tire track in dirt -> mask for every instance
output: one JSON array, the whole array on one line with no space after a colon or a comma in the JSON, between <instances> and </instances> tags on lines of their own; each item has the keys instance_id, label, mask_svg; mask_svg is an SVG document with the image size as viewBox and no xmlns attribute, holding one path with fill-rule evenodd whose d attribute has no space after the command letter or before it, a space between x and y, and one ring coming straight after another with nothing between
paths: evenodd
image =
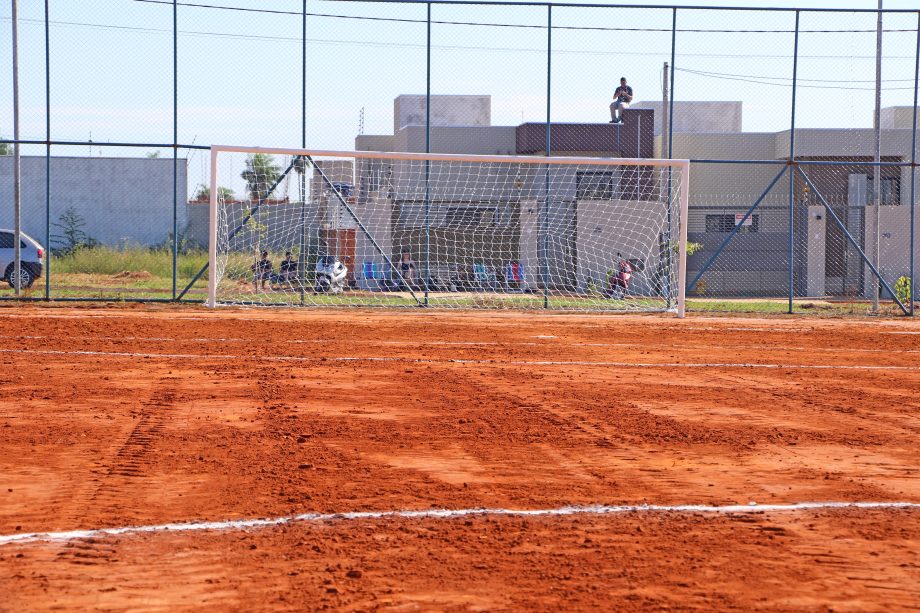
<instances>
[{"instance_id":1,"label":"tire track in dirt","mask_svg":"<svg viewBox=\"0 0 920 613\"><path fill-rule=\"evenodd\" d=\"M153 388L153 396L130 413L137 421L124 438L111 444L106 458L95 461L91 472L97 475L89 481L89 485L71 500L69 518L74 526L91 525L95 518L103 516L120 525L139 523L147 516L147 505L142 503L156 484L149 462L152 448L165 429L176 403L176 377L161 377ZM89 565L113 561L114 551L101 540L92 539L70 544L58 554L59 559L78 565Z\"/></svg>"}]
</instances>

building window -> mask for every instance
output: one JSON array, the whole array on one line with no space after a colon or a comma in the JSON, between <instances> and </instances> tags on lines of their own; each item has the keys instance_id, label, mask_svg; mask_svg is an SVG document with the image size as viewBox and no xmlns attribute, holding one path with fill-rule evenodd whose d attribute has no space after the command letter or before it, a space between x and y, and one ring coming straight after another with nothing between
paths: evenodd
<instances>
[{"instance_id":1,"label":"building window","mask_svg":"<svg viewBox=\"0 0 920 613\"><path fill-rule=\"evenodd\" d=\"M576 175L576 199L586 199L609 200L619 197L619 173L612 171L579 171Z\"/></svg>"},{"instance_id":2,"label":"building window","mask_svg":"<svg viewBox=\"0 0 920 613\"><path fill-rule=\"evenodd\" d=\"M732 231L737 224L741 223L743 214L706 214L706 232L719 233L727 233ZM759 214L752 214L744 222L742 226L738 229L738 233L754 233L759 231Z\"/></svg>"},{"instance_id":3,"label":"building window","mask_svg":"<svg viewBox=\"0 0 920 613\"><path fill-rule=\"evenodd\" d=\"M496 208L472 207L450 207L446 209L445 222L448 227L465 227L488 226L494 225L496 216Z\"/></svg>"},{"instance_id":4,"label":"building window","mask_svg":"<svg viewBox=\"0 0 920 613\"><path fill-rule=\"evenodd\" d=\"M415 204L403 203L398 206L398 219L397 224L402 227L419 227L424 225L424 206L420 204Z\"/></svg>"},{"instance_id":5,"label":"building window","mask_svg":"<svg viewBox=\"0 0 920 613\"><path fill-rule=\"evenodd\" d=\"M894 178L882 178L881 189L881 205L900 205L900 177ZM873 178L869 177L866 182L867 190L867 195L866 202L873 205L875 201L875 191Z\"/></svg>"}]
</instances>

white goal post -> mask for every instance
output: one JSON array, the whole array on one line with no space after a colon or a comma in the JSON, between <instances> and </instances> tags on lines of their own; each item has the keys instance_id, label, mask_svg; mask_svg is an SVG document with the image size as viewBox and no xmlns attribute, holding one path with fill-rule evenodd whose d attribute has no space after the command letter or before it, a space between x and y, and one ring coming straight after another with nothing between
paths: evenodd
<instances>
[{"instance_id":1,"label":"white goal post","mask_svg":"<svg viewBox=\"0 0 920 613\"><path fill-rule=\"evenodd\" d=\"M424 154L420 153L214 146L210 147L208 307L222 304L312 306L411 306L577 310L584 311L671 311L683 318L685 303L689 161L685 160L545 156Z\"/></svg>"}]
</instances>

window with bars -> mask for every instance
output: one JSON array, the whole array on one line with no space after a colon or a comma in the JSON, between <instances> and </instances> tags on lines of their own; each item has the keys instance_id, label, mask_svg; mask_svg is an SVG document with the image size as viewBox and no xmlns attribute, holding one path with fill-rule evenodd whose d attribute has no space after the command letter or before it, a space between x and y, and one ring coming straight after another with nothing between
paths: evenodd
<instances>
[{"instance_id":1,"label":"window with bars","mask_svg":"<svg viewBox=\"0 0 920 613\"><path fill-rule=\"evenodd\" d=\"M742 215L730 214L706 214L706 232L721 233L727 233L732 231L737 224L741 222ZM742 226L738 230L739 233L754 233L759 231L759 214L756 213L749 216Z\"/></svg>"}]
</instances>

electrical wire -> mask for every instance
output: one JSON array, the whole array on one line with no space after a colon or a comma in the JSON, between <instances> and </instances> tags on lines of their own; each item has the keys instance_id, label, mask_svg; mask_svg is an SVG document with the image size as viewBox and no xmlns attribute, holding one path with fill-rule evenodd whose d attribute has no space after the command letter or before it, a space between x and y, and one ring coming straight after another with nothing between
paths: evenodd
<instances>
[{"instance_id":1,"label":"electrical wire","mask_svg":"<svg viewBox=\"0 0 920 613\"><path fill-rule=\"evenodd\" d=\"M275 9L262 9L211 4L179 2L177 6L231 11L286 15L360 20L426 24L428 20L405 18L361 16L323 13L305 13L298 11L287 11ZM535 29L546 29L546 25L528 24L517 24L489 22L447 21L431 20L432 24L449 25ZM639 28L584 26L558 26L553 26L553 30L576 30L626 32L672 32L671 28ZM677 29L676 32L691 33L794 33L794 30L782 29L746 29L742 30L726 29L698 29ZM876 29L854 29L832 30L826 29L800 30L799 33L876 33ZM151 4L173 5L172 0L130 0L135 2ZM887 29L882 32L895 33L903 32L914 33L916 29ZM602 5L597 5L598 10L606 8ZM616 7L628 10L630 7ZM668 10L668 6L660 10ZM820 8L813 11L820 12Z\"/></svg>"},{"instance_id":2,"label":"electrical wire","mask_svg":"<svg viewBox=\"0 0 920 613\"><path fill-rule=\"evenodd\" d=\"M194 37L211 37L235 40L257 40L301 43L301 37L294 37L185 30L180 30L177 34ZM323 45L341 45L361 47L426 49L426 44L359 40L335 39L314 39L307 39L308 43ZM81 27L100 30L112 30L162 34L173 34L171 29L64 21L49 21L50 25L57 27ZM622 50L610 51L590 50L554 49L553 53L562 55L603 56L626 56L647 57L651 55L664 55L664 51ZM538 48L451 45L432 45L433 50L520 52L545 55L546 50ZM792 55L768 54L680 53L680 57L718 58L725 59L746 58L755 59L789 59ZM838 55L800 55L799 59L825 59L840 60ZM44 25L44 20L19 18L19 23ZM886 55L885 60L903 59L914 60L915 56ZM874 56L852 55L850 59L870 59L874 60ZM2 17L0 21L9 22L12 18ZM161 0L143 0L152 2Z\"/></svg>"},{"instance_id":3,"label":"electrical wire","mask_svg":"<svg viewBox=\"0 0 920 613\"><path fill-rule=\"evenodd\" d=\"M674 70L687 73L710 78L733 81L737 81L757 84L781 87L792 87L792 83L777 83L761 80L756 77L730 76L721 76L716 73L709 73L690 69L680 68ZM798 88L843 90L852 91L875 91L876 87L857 87L841 85L836 86L826 85L810 85L798 83ZM913 91L914 87L894 87L880 88L884 91L897 91L906 90Z\"/></svg>"}]
</instances>

